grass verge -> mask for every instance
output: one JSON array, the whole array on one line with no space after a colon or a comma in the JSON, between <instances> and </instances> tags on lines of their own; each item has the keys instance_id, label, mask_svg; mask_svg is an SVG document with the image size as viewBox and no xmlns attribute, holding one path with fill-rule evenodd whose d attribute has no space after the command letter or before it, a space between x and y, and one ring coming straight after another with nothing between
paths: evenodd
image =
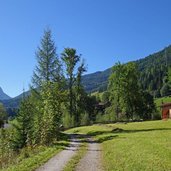
<instances>
[{"instance_id":1,"label":"grass verge","mask_svg":"<svg viewBox=\"0 0 171 171\"><path fill-rule=\"evenodd\" d=\"M58 141L52 146L47 147L45 146L41 146L37 147L34 149L24 149L24 151L20 153L21 154L17 156L15 163L12 163L9 167L1 169L3 170L1 171L32 171L36 169L42 165L46 162L52 157L61 151L67 146L69 145L69 142L65 141Z\"/></svg>"}]
</instances>

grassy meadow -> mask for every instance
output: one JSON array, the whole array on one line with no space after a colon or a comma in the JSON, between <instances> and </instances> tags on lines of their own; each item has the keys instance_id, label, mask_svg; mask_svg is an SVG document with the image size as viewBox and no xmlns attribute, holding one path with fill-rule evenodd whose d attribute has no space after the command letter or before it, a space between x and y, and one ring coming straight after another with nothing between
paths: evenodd
<instances>
[{"instance_id":1,"label":"grassy meadow","mask_svg":"<svg viewBox=\"0 0 171 171\"><path fill-rule=\"evenodd\" d=\"M151 121L130 123L124 124L125 123L108 124L104 125L104 124L75 128L74 128L66 132L78 133L82 133L87 134L93 136L100 144L101 142L103 163L105 170L110 171L141 171L152 171L150 170L159 171L171 171L171 120L167 121Z\"/></svg>"}]
</instances>

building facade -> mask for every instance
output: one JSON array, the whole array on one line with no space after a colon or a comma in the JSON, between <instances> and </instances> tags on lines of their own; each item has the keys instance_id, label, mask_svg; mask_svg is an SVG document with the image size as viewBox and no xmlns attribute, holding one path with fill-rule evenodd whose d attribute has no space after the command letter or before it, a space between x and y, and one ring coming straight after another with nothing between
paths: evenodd
<instances>
[{"instance_id":1,"label":"building facade","mask_svg":"<svg viewBox=\"0 0 171 171\"><path fill-rule=\"evenodd\" d=\"M162 119L169 119L170 118L171 120L171 103L166 103L161 105L162 111Z\"/></svg>"}]
</instances>

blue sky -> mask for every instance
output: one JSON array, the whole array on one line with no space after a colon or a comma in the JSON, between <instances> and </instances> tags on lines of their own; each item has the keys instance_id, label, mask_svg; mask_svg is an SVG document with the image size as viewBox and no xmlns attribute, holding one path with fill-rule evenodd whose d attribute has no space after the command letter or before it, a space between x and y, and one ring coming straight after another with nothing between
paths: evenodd
<instances>
[{"instance_id":1,"label":"blue sky","mask_svg":"<svg viewBox=\"0 0 171 171\"><path fill-rule=\"evenodd\" d=\"M30 82L33 70L36 64L35 56L35 52L40 42L43 32L46 27L50 27L57 47L57 53L60 54L64 47L72 47L77 49L82 55L88 65L88 73L90 73L110 67L117 61L126 62L142 58L163 48L171 44L171 14L170 10L171 4L171 0L0 0L0 81L0 85L7 94L13 97L21 93L24 85L25 89L27 89Z\"/></svg>"}]
</instances>

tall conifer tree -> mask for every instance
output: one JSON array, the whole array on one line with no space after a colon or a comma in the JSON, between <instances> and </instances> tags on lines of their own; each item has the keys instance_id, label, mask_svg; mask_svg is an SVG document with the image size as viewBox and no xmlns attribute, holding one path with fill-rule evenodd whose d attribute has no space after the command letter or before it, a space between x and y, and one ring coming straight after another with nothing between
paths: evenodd
<instances>
[{"instance_id":1,"label":"tall conifer tree","mask_svg":"<svg viewBox=\"0 0 171 171\"><path fill-rule=\"evenodd\" d=\"M37 110L34 122L35 132L34 137L38 137L36 142L43 144L50 144L55 137L58 131L59 123L60 123L62 98L63 94L62 95L63 90L62 85L62 73L61 66L60 62L56 53L56 49L54 41L53 42L51 32L49 29L45 30L44 35L41 41L41 44L36 53L37 63L38 63L33 74L32 80L34 88L36 88L38 91L37 101L41 101L39 102L41 103L35 102L35 105L39 104L39 107L37 106L36 107ZM32 95L34 94L33 92Z\"/></svg>"},{"instance_id":2,"label":"tall conifer tree","mask_svg":"<svg viewBox=\"0 0 171 171\"><path fill-rule=\"evenodd\" d=\"M36 88L40 88L44 82L55 81L59 81L61 77L61 66L58 58L57 57L55 44L53 40L52 39L51 30L48 29L44 31L44 35L41 41L41 44L36 53L37 62L38 64L35 69L34 74L33 72L32 82L35 87Z\"/></svg>"}]
</instances>

